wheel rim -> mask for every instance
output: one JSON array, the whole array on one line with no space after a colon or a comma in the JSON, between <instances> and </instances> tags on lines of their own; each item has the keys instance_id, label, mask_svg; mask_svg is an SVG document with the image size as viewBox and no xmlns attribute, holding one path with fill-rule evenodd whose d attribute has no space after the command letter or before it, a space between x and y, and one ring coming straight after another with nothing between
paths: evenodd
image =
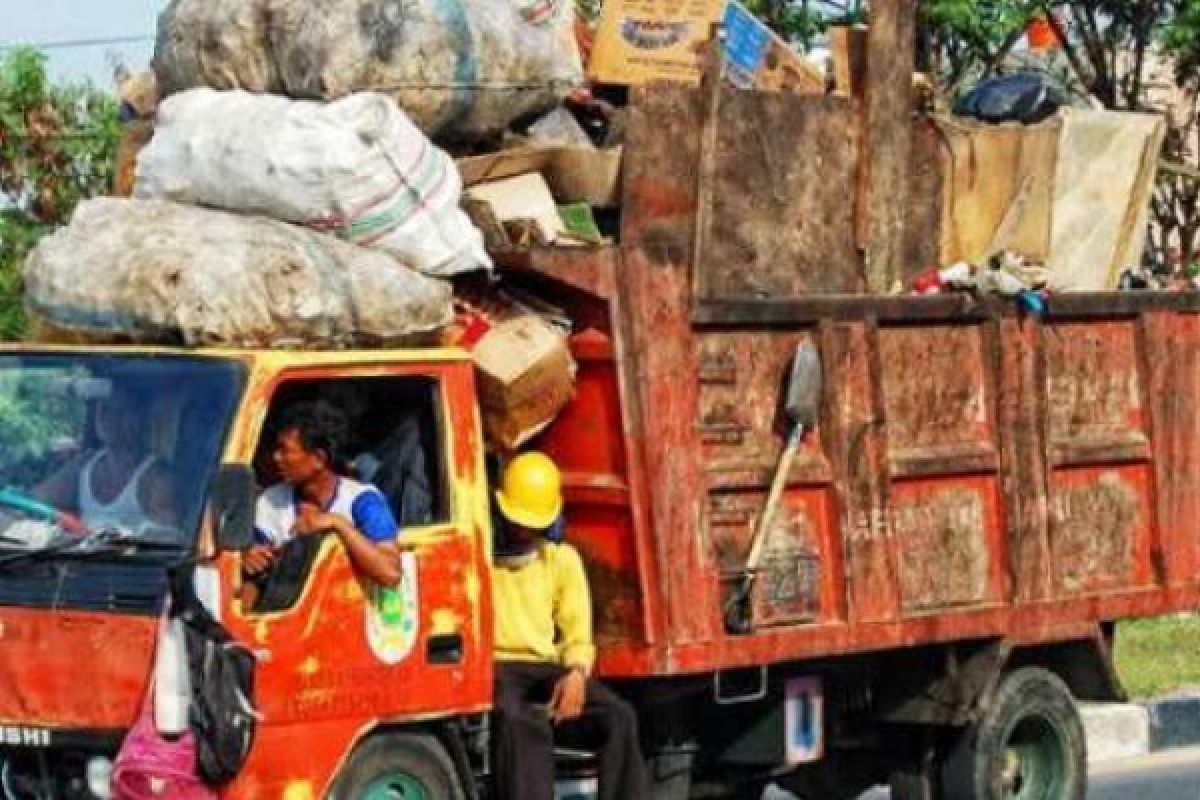
<instances>
[{"instance_id":1,"label":"wheel rim","mask_svg":"<svg viewBox=\"0 0 1200 800\"><path fill-rule=\"evenodd\" d=\"M403 771L392 771L377 778L367 785L362 794L360 800L435 800L426 783L408 773Z\"/></svg>"},{"instance_id":2,"label":"wheel rim","mask_svg":"<svg viewBox=\"0 0 1200 800\"><path fill-rule=\"evenodd\" d=\"M1067 738L1057 723L1046 716L1038 715L1024 718L1013 728L1004 751L1001 772L1002 797L1008 800L1062 800L1066 786L1069 759L1067 751Z\"/></svg>"}]
</instances>

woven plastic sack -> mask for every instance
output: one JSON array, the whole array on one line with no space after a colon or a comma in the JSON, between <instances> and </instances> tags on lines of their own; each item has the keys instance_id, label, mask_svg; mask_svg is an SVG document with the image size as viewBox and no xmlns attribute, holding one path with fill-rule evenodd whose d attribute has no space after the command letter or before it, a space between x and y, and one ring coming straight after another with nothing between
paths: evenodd
<instances>
[{"instance_id":1,"label":"woven plastic sack","mask_svg":"<svg viewBox=\"0 0 1200 800\"><path fill-rule=\"evenodd\" d=\"M573 87L583 83L583 69L574 33L575 11L571 0L234 0L173 0L160 17L154 65L164 94L195 87L236 88L326 100L365 90L389 92L426 133L470 139L504 130L516 118L549 110Z\"/></svg>"},{"instance_id":2,"label":"woven plastic sack","mask_svg":"<svg viewBox=\"0 0 1200 800\"><path fill-rule=\"evenodd\" d=\"M26 302L32 314L56 328L101 337L119 336L132 341L258 347L312 346L329 347L370 346L409 342L431 335L447 323L451 314L450 284L407 269L388 255L278 221L190 207L165 201L98 198L81 203L67 226L40 240L25 267Z\"/></svg>"},{"instance_id":3,"label":"woven plastic sack","mask_svg":"<svg viewBox=\"0 0 1200 800\"><path fill-rule=\"evenodd\" d=\"M197 88L171 97L161 106L153 138L139 155L134 195L145 198L158 198L268 216L331 232L349 241L387 251L407 265L432 275L456 274L491 267L480 233L459 207L463 185L452 158L432 144L387 95L363 92L329 104L290 100L279 96Z\"/></svg>"}]
</instances>

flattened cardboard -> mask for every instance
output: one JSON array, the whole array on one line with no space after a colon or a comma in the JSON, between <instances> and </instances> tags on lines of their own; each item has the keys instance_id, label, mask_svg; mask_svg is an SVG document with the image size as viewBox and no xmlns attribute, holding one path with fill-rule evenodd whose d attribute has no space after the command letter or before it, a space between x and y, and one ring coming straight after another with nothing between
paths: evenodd
<instances>
[{"instance_id":1,"label":"flattened cardboard","mask_svg":"<svg viewBox=\"0 0 1200 800\"><path fill-rule=\"evenodd\" d=\"M584 202L597 209L619 206L622 151L620 147L600 150L585 148L553 147L524 147L460 159L456 162L465 187L470 187L482 183L532 172L540 172L546 180L556 201L561 204Z\"/></svg>"}]
</instances>

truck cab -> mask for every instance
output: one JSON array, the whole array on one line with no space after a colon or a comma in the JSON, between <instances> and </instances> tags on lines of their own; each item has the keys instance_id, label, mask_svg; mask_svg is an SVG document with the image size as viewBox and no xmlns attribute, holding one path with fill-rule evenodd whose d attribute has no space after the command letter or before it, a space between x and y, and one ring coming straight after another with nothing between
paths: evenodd
<instances>
[{"instance_id":1,"label":"truck cab","mask_svg":"<svg viewBox=\"0 0 1200 800\"><path fill-rule=\"evenodd\" d=\"M463 746L491 698L490 528L482 443L470 359L462 352L435 350L332 354L108 348L11 349L0 355L0 392L6 404L0 483L0 758L6 798L102 798L110 796L106 778L122 737L153 697L152 677L170 570L193 564L198 594L233 636L257 654L256 701L262 715L249 761L221 796L255 798L365 797L397 787L422 787L434 797L459 797L471 779ZM251 520L218 513L211 490L222 473L247 475L242 506L274 481L268 456L274 416L294 401L326 399L352 418L354 466L372 473L401 523L402 581L388 592L358 577L334 537L324 538L250 606L243 603L241 558ZM146 527L109 520L90 526L81 494L96 487L96 502L109 501L93 466L114 456L100 409L116 397L137 404L139 463L152 463L170 487L171 525ZM50 498L46 487L70 473L85 487Z\"/></svg>"}]
</instances>

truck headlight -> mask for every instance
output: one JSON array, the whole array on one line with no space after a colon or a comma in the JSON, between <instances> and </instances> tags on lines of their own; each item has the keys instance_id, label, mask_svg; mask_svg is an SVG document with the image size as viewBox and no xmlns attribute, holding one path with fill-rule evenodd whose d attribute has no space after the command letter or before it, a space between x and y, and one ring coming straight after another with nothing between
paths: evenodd
<instances>
[{"instance_id":1,"label":"truck headlight","mask_svg":"<svg viewBox=\"0 0 1200 800\"><path fill-rule=\"evenodd\" d=\"M97 800L112 800L113 795L112 786L113 762L108 758L101 756L96 756L88 760L86 764L86 782L88 789Z\"/></svg>"}]
</instances>

